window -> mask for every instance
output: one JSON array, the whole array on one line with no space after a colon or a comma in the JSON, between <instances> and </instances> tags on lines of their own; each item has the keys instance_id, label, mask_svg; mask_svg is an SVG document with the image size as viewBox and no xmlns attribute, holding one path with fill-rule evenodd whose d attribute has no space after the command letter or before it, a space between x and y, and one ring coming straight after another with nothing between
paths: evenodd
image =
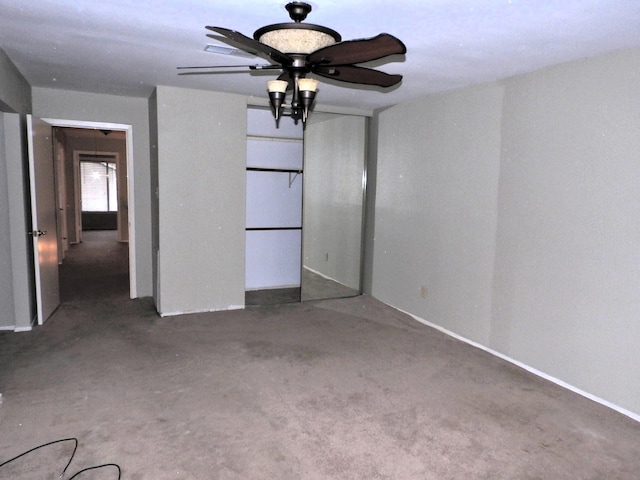
<instances>
[{"instance_id":1,"label":"window","mask_svg":"<svg viewBox=\"0 0 640 480\"><path fill-rule=\"evenodd\" d=\"M115 162L95 160L80 162L82 205L82 212L117 212L117 195L116 166Z\"/></svg>"}]
</instances>

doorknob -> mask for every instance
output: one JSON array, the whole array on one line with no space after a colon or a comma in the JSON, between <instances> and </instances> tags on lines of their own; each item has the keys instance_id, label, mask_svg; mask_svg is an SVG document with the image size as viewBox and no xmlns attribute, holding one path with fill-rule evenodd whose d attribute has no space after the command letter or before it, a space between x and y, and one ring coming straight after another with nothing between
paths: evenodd
<instances>
[{"instance_id":1,"label":"doorknob","mask_svg":"<svg viewBox=\"0 0 640 480\"><path fill-rule=\"evenodd\" d=\"M47 231L38 230L28 232L29 236L30 235L37 237L43 236L47 234Z\"/></svg>"}]
</instances>

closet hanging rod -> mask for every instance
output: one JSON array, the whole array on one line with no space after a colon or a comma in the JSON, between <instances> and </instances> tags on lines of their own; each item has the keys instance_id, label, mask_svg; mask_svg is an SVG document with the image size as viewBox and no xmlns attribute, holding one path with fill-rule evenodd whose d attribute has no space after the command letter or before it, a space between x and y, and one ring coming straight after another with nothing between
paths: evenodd
<instances>
[{"instance_id":1,"label":"closet hanging rod","mask_svg":"<svg viewBox=\"0 0 640 480\"><path fill-rule=\"evenodd\" d=\"M301 174L304 172L300 169L284 169L276 168L254 167L247 167L246 170L249 171L256 171L271 172L292 173Z\"/></svg>"},{"instance_id":2,"label":"closet hanging rod","mask_svg":"<svg viewBox=\"0 0 640 480\"><path fill-rule=\"evenodd\" d=\"M244 230L249 231L266 231L285 230L300 230L303 228L301 227L248 227Z\"/></svg>"}]
</instances>

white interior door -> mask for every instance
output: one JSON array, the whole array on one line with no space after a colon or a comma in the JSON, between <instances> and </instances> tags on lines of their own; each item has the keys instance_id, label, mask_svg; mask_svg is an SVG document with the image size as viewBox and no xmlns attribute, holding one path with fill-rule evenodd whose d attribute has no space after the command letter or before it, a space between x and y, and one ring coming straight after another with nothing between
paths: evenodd
<instances>
[{"instance_id":1,"label":"white interior door","mask_svg":"<svg viewBox=\"0 0 640 480\"><path fill-rule=\"evenodd\" d=\"M38 324L42 324L49 318L60 302L58 268L59 264L56 213L56 193L53 152L52 129L51 125L37 118L27 115L30 190L32 217L32 229L31 234L33 238L35 271L37 318Z\"/></svg>"}]
</instances>

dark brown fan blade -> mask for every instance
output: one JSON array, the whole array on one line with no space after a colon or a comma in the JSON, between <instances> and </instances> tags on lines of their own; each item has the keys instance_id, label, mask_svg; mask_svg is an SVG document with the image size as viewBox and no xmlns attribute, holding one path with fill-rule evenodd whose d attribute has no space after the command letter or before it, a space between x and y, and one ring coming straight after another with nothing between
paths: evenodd
<instances>
[{"instance_id":1,"label":"dark brown fan blade","mask_svg":"<svg viewBox=\"0 0 640 480\"><path fill-rule=\"evenodd\" d=\"M219 65L197 66L185 66L175 67L179 70L194 69L218 69L241 68L247 68L250 70L266 70L281 69L281 66L277 65L262 65L257 64L253 65Z\"/></svg>"},{"instance_id":2,"label":"dark brown fan blade","mask_svg":"<svg viewBox=\"0 0 640 480\"><path fill-rule=\"evenodd\" d=\"M272 59L278 63L286 65L293 63L293 59L292 58L273 48L258 41L246 36L241 33L220 27L206 26L206 29L217 33L243 46L245 50L251 53L263 53L267 55ZM214 38L216 37L208 34L207 36Z\"/></svg>"},{"instance_id":3,"label":"dark brown fan blade","mask_svg":"<svg viewBox=\"0 0 640 480\"><path fill-rule=\"evenodd\" d=\"M313 73L328 78L344 82L369 85L374 85L382 87L390 87L399 83L402 79L402 75L391 74L368 68L349 65L332 66L318 65L312 68Z\"/></svg>"},{"instance_id":4,"label":"dark brown fan blade","mask_svg":"<svg viewBox=\"0 0 640 480\"><path fill-rule=\"evenodd\" d=\"M406 53L406 46L397 38L389 34L383 33L369 39L352 40L339 43L317 50L308 55L307 60L311 64L334 65L348 65L361 63L376 60L394 54L402 54Z\"/></svg>"}]
</instances>

